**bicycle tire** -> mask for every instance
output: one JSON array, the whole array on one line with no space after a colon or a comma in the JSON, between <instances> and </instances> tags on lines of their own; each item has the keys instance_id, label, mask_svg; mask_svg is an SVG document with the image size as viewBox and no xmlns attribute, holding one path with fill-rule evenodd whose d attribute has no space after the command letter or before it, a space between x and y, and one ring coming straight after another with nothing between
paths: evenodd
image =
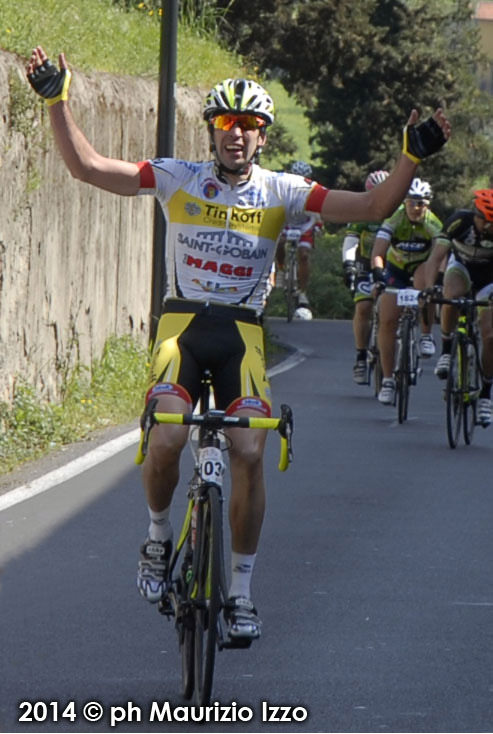
<instances>
[{"instance_id":1,"label":"bicycle tire","mask_svg":"<svg viewBox=\"0 0 493 734\"><path fill-rule=\"evenodd\" d=\"M191 548L186 553L182 564L180 584L178 589L179 607L179 617L176 622L179 639L179 644L182 666L182 696L188 700L192 697L194 689L194 620L192 608L189 599L189 588L192 563L191 559L192 553Z\"/></svg>"},{"instance_id":2,"label":"bicycle tire","mask_svg":"<svg viewBox=\"0 0 493 734\"><path fill-rule=\"evenodd\" d=\"M380 357L380 354L377 350L375 357L375 362L373 370L374 392L375 397L377 398L382 386L383 373Z\"/></svg>"},{"instance_id":3,"label":"bicycle tire","mask_svg":"<svg viewBox=\"0 0 493 734\"><path fill-rule=\"evenodd\" d=\"M472 442L474 431L477 421L477 402L480 383L480 370L476 351L473 346L469 351L465 365L465 372L464 383L467 387L463 402L463 434L466 445L470 445Z\"/></svg>"},{"instance_id":4,"label":"bicycle tire","mask_svg":"<svg viewBox=\"0 0 493 734\"><path fill-rule=\"evenodd\" d=\"M209 704L212 691L218 627L218 619L221 608L221 577L222 517L218 489L211 485L208 490L208 498L199 504L197 518L196 553L198 553L195 579L196 589L194 608L194 680L195 698L197 705L204 706Z\"/></svg>"},{"instance_id":5,"label":"bicycle tire","mask_svg":"<svg viewBox=\"0 0 493 734\"><path fill-rule=\"evenodd\" d=\"M463 410L462 390L461 357L461 347L458 336L455 335L452 342L450 363L445 390L446 394L446 415L447 437L450 448L454 449L457 445L461 427Z\"/></svg>"},{"instance_id":6,"label":"bicycle tire","mask_svg":"<svg viewBox=\"0 0 493 734\"><path fill-rule=\"evenodd\" d=\"M292 253L290 251L289 255L288 270L286 294L287 318L288 324L292 321L296 308L296 252Z\"/></svg>"},{"instance_id":7,"label":"bicycle tire","mask_svg":"<svg viewBox=\"0 0 493 734\"><path fill-rule=\"evenodd\" d=\"M408 319L404 317L401 327L401 345L399 357L399 362L397 366L397 377L396 381L398 416L398 422L401 424L407 420L409 399L410 383L410 340L412 336L411 331L411 325Z\"/></svg>"}]
</instances>

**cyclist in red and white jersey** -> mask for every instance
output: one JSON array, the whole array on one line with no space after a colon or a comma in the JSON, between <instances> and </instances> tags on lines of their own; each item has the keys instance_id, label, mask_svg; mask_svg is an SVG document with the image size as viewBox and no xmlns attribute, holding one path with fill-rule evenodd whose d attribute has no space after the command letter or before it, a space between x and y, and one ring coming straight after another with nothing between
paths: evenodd
<instances>
[{"instance_id":1,"label":"cyclist in red and white jersey","mask_svg":"<svg viewBox=\"0 0 493 734\"><path fill-rule=\"evenodd\" d=\"M450 136L450 123L440 108L431 118L418 124L418 112L413 110L404 131L403 151L388 179L370 192L335 191L291 173L275 173L260 167L257 161L274 118L274 104L267 91L253 80L226 79L213 87L205 100L204 117L210 135L212 160L201 164L163 158L130 163L99 154L75 122L68 101L71 74L63 54L59 55L59 69L49 61L42 47L35 47L27 67L27 76L35 91L47 101L53 134L64 161L73 177L108 191L127 196L149 194L158 198L167 220L166 261L166 296L152 360L148 397L156 398L159 412L188 412L197 399L201 369L211 369L217 408L232 414L269 415L272 397L265 370L261 321L263 304L276 244L285 223L305 213L319 214L323 221L381 220L395 209L406 193L420 159L438 151ZM264 514L265 494L263 471L265 430L236 431L230 452L232 491L229 509L232 539L232 578L230 590L229 636L253 639L260 635L260 623L251 600L250 583ZM142 471L150 517L149 535L142 548L138 577L139 592L151 602L158 602L166 592L167 565L172 546L172 530L169 518L171 501L179 476L179 459L189 433L183 426L155 426Z\"/></svg>"},{"instance_id":2,"label":"cyclist in red and white jersey","mask_svg":"<svg viewBox=\"0 0 493 734\"><path fill-rule=\"evenodd\" d=\"M312 316L309 300L307 294L311 268L311 255L315 247L316 234L322 229L322 222L318 216L311 215L308 217L304 217L302 221L297 223L290 223L282 231L277 245L275 266L276 272L276 287L284 287L285 248L286 234L292 228L299 229L300 234L297 246L297 292L296 296L297 306L295 317L304 320L310 320ZM291 173L302 176L310 181L312 177L312 168L310 164L304 161L295 161L290 168Z\"/></svg>"}]
</instances>

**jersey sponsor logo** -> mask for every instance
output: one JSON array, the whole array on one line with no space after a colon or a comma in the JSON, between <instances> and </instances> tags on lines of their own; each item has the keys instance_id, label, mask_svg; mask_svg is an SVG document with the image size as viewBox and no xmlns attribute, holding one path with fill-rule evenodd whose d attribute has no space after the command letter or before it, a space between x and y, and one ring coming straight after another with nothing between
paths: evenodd
<instances>
[{"instance_id":1,"label":"jersey sponsor logo","mask_svg":"<svg viewBox=\"0 0 493 734\"><path fill-rule=\"evenodd\" d=\"M236 224L247 225L260 227L264 215L264 211L256 209L239 209L235 207L230 208L206 203L205 205L206 209L204 222L208 223L211 222L213 223L229 221L230 224Z\"/></svg>"},{"instance_id":2,"label":"jersey sponsor logo","mask_svg":"<svg viewBox=\"0 0 493 734\"><path fill-rule=\"evenodd\" d=\"M203 281L199 279L195 278L191 280L193 284L198 286L204 291L208 293L223 294L237 294L238 288L234 286L224 286L214 282L215 281Z\"/></svg>"},{"instance_id":3,"label":"jersey sponsor logo","mask_svg":"<svg viewBox=\"0 0 493 734\"><path fill-rule=\"evenodd\" d=\"M186 235L178 231L177 238L178 243L185 246L188 250L198 251L205 254L224 256L228 256L235 259L247 260L252 259L257 260L266 258L268 253L267 248L254 248L254 243L247 238L230 231L211 231L197 232L196 237Z\"/></svg>"},{"instance_id":4,"label":"jersey sponsor logo","mask_svg":"<svg viewBox=\"0 0 493 734\"><path fill-rule=\"evenodd\" d=\"M220 189L216 182L212 179L206 179L203 184L202 190L205 198L210 199L216 198L220 191Z\"/></svg>"},{"instance_id":5,"label":"jersey sponsor logo","mask_svg":"<svg viewBox=\"0 0 493 734\"><path fill-rule=\"evenodd\" d=\"M196 216L200 215L202 210L200 206L194 202L186 202L185 205L185 210L189 216Z\"/></svg>"},{"instance_id":6,"label":"jersey sponsor logo","mask_svg":"<svg viewBox=\"0 0 493 734\"><path fill-rule=\"evenodd\" d=\"M253 267L242 266L231 263L225 262L220 263L214 260L208 260L191 256L192 255L185 254L183 262L186 266L196 268L204 271L208 271L228 276L233 276L237 278L250 278L253 274Z\"/></svg>"},{"instance_id":7,"label":"jersey sponsor logo","mask_svg":"<svg viewBox=\"0 0 493 734\"><path fill-rule=\"evenodd\" d=\"M396 249L406 252L420 252L430 247L431 242L409 241L401 241L395 245Z\"/></svg>"}]
</instances>

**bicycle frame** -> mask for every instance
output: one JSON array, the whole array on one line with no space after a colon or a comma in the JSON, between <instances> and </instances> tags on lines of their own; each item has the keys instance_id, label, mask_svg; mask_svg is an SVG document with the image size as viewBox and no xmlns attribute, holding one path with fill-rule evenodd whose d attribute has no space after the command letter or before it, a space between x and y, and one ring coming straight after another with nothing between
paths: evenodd
<instances>
[{"instance_id":1,"label":"bicycle frame","mask_svg":"<svg viewBox=\"0 0 493 734\"><path fill-rule=\"evenodd\" d=\"M144 461L151 428L158 423L198 426L199 436L194 469L188 488L188 504L176 546L170 562L167 596L159 604L160 613L174 618L182 657L182 691L185 698L190 698L195 691L196 705L208 705L211 696L216 648L220 650L230 647L249 647L250 641L232 640L227 636L225 620L222 615L227 597L223 545L222 512L223 501L222 484L225 467L220 438L225 427L276 429L281 436L280 470L285 472L292 458L291 438L293 427L292 413L288 406L281 405L281 418L227 416L224 411L209 409L209 400L211 385L210 373L206 372L203 379L199 414L172 414L156 412L157 400L150 401L144 414L142 435L135 463Z\"/></svg>"}]
</instances>

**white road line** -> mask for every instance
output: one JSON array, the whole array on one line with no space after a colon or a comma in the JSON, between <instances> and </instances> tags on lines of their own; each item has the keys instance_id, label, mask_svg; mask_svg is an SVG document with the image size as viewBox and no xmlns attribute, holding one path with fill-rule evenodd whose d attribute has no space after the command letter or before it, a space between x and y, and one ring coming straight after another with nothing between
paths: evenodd
<instances>
[{"instance_id":1,"label":"white road line","mask_svg":"<svg viewBox=\"0 0 493 734\"><path fill-rule=\"evenodd\" d=\"M135 429L92 450L65 465L42 476L5 494L0 496L0 512L16 504L33 497L71 478L96 465L133 444L138 442L140 434L140 429Z\"/></svg>"},{"instance_id":2,"label":"white road line","mask_svg":"<svg viewBox=\"0 0 493 734\"><path fill-rule=\"evenodd\" d=\"M18 487L0 496L0 512L37 495L69 479L98 464L132 445L137 443L140 437L140 429L135 429L90 451L77 459L26 484ZM266 372L269 377L279 374L296 366L306 358L306 353L297 352Z\"/></svg>"}]
</instances>

